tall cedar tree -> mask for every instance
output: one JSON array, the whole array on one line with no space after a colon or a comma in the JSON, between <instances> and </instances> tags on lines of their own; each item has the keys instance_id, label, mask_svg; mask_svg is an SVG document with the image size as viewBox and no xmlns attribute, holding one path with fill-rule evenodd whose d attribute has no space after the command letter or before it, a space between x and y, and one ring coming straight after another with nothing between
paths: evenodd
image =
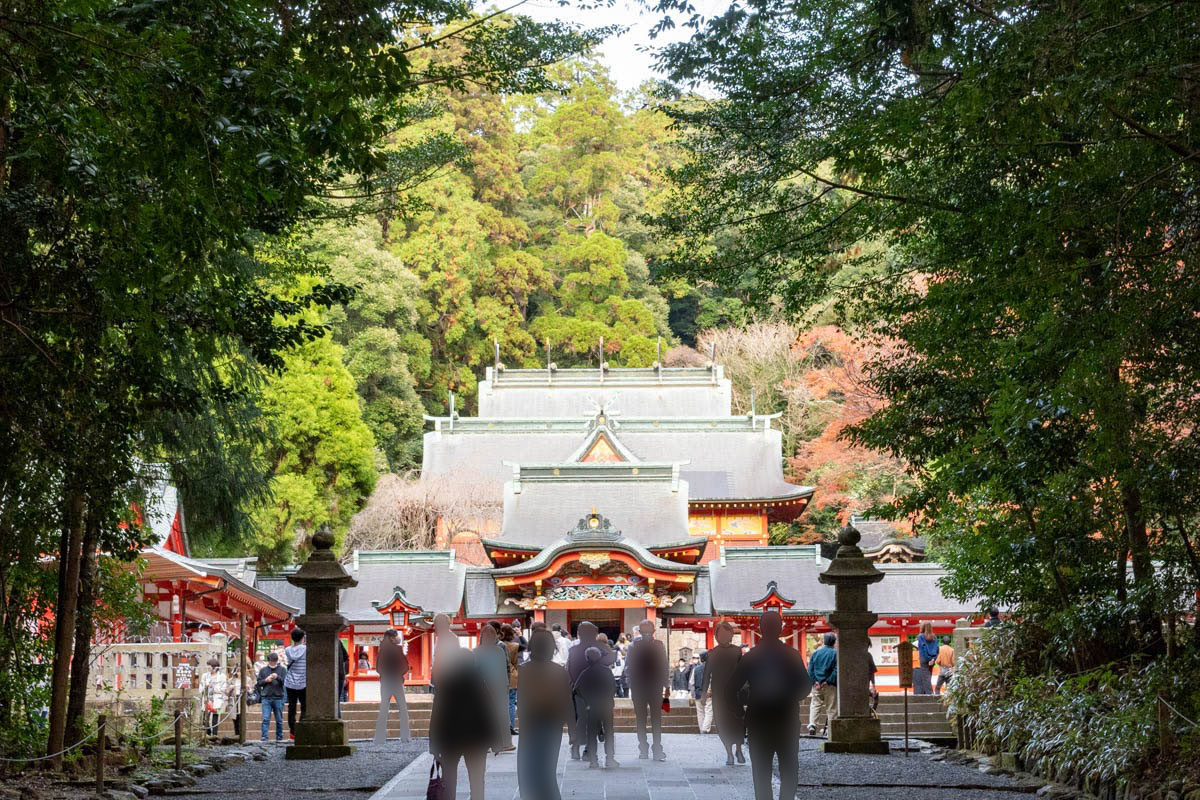
<instances>
[{"instance_id":1,"label":"tall cedar tree","mask_svg":"<svg viewBox=\"0 0 1200 800\"><path fill-rule=\"evenodd\" d=\"M472 4L458 0L307 2L236 0L198 4L15 0L0 17L0 328L0 439L8 455L23 454L47 461L56 499L59 545L44 548L45 536L27 535L21 543L59 555L59 580L47 753L62 751L84 531L89 524L112 528L112 492L130 484L135 453L148 441L169 441L167 419L217 418L246 394L259 368L278 369L284 351L325 332L299 314L306 308L343 302L350 292L335 284L317 285L300 297L282 298L268 290L273 267L256 257L256 243L309 217L373 209L459 153L450 141L420 138L399 149L378 147L384 137L423 116L422 97L432 87L480 84L500 93L546 89L545 65L590 46L596 36L524 19L471 18ZM460 62L417 66L414 59L453 40L464 50ZM226 446L226 437L213 434L210 448L186 447L189 452ZM1 469L17 474L26 467L6 457ZM147 455L170 460L179 455L168 450Z\"/></svg>"},{"instance_id":2,"label":"tall cedar tree","mask_svg":"<svg viewBox=\"0 0 1200 800\"><path fill-rule=\"evenodd\" d=\"M721 99L674 112L687 133L688 161L673 173L675 200L658 222L679 244L673 266L682 272L735 285L751 273L759 294L797 313L833 290L852 302L859 328L897 341L901 349L873 363L869 381L888 403L848 433L853 441L889 452L914 465L916 483L899 508L920 513L951 569L950 592L1008 603L1029 615L1052 614L1093 645L1088 658L1164 647L1159 615L1171 616L1181 598L1158 583L1154 560L1194 550L1200 493L1200 397L1198 241L1200 237L1200 20L1192 3L1095 0L961 3L948 0L873 0L863 3L763 0L701 21L692 40L665 48L662 63L680 85L704 82ZM829 265L840 258L855 267L853 281ZM876 245L850 257L848 247L864 241ZM663 0L662 11L687 5ZM1191 558L1193 588L1200 578Z\"/></svg>"}]
</instances>

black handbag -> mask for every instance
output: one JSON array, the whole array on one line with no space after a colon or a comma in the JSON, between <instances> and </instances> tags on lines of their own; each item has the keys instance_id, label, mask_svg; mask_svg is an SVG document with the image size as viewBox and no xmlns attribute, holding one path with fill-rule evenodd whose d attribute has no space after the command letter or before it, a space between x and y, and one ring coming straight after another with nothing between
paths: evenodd
<instances>
[{"instance_id":1,"label":"black handbag","mask_svg":"<svg viewBox=\"0 0 1200 800\"><path fill-rule=\"evenodd\" d=\"M445 794L441 761L435 758L433 765L431 767L429 781L427 787L426 800L444 800Z\"/></svg>"}]
</instances>

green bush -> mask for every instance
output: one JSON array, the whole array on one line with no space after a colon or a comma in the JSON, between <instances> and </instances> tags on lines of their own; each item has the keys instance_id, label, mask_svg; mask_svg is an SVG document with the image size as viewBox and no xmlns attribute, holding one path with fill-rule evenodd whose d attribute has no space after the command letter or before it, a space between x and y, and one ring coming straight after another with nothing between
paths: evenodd
<instances>
[{"instance_id":1,"label":"green bush","mask_svg":"<svg viewBox=\"0 0 1200 800\"><path fill-rule=\"evenodd\" d=\"M1127 659L1074 674L1052 667L1050 636L1036 626L1015 624L990 630L964 655L948 693L952 713L970 728L975 748L991 752L1013 752L1042 774L1123 783L1157 777L1185 777L1188 770L1197 770L1195 754L1200 753L1200 730L1177 715L1171 715L1176 747L1170 753L1160 753L1156 703L1159 696L1193 720L1200 705L1200 652L1191 647L1170 659Z\"/></svg>"}]
</instances>

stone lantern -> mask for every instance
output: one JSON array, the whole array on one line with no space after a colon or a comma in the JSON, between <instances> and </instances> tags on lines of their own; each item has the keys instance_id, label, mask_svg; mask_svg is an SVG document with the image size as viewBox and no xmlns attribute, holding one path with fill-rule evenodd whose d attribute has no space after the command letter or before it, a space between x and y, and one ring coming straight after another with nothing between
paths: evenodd
<instances>
[{"instance_id":1,"label":"stone lantern","mask_svg":"<svg viewBox=\"0 0 1200 800\"><path fill-rule=\"evenodd\" d=\"M839 547L828 568L818 576L819 582L835 586L835 611L827 616L827 621L838 633L838 717L830 723L828 740L823 745L824 752L886 754L890 752L888 743L882 740L880 722L871 715L869 689L869 629L878 617L868 609L868 585L881 581L885 577L863 554L858 545L862 534L848 524L838 535Z\"/></svg>"},{"instance_id":2,"label":"stone lantern","mask_svg":"<svg viewBox=\"0 0 1200 800\"><path fill-rule=\"evenodd\" d=\"M307 692L305 718L297 723L294 742L287 747L285 754L286 759L319 759L349 756L355 749L349 745L345 723L337 717L339 649L338 633L346 627L346 620L339 612L339 593L341 589L354 586L358 583L336 559L332 549L335 539L327 526L322 526L312 537L313 552L301 568L287 578L288 582L305 590L305 612L296 622L306 634L307 650Z\"/></svg>"}]
</instances>

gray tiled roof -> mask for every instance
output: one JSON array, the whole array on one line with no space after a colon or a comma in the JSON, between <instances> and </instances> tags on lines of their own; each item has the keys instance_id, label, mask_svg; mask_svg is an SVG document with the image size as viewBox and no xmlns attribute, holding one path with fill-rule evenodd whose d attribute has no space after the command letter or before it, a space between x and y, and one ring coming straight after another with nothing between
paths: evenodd
<instances>
[{"instance_id":1,"label":"gray tiled roof","mask_svg":"<svg viewBox=\"0 0 1200 800\"><path fill-rule=\"evenodd\" d=\"M305 595L304 590L287 582L284 575L260 575L256 576L254 587L260 591L285 604L299 609L299 613L304 613L305 605Z\"/></svg>"},{"instance_id":2,"label":"gray tiled roof","mask_svg":"<svg viewBox=\"0 0 1200 800\"><path fill-rule=\"evenodd\" d=\"M939 581L947 572L940 564L927 562L912 564L880 564L876 567L885 574L884 580L870 588L870 601L872 610L881 616L891 614L906 614L910 616L960 614L964 615L979 613L979 603L964 603L944 596L939 586Z\"/></svg>"},{"instance_id":3,"label":"gray tiled roof","mask_svg":"<svg viewBox=\"0 0 1200 800\"><path fill-rule=\"evenodd\" d=\"M606 404L612 412L630 416L674 417L685 416L729 416L731 408L731 386L719 365L714 372L706 368L665 369L660 373L652 369L617 369L606 372L602 381L599 369L563 369L551 374L544 370L507 370L496 375L489 367L485 379L479 383L478 403L480 417L508 418L515 417L585 417L593 415L597 408Z\"/></svg>"},{"instance_id":4,"label":"gray tiled roof","mask_svg":"<svg viewBox=\"0 0 1200 800\"><path fill-rule=\"evenodd\" d=\"M814 549L810 546L791 547L730 547L725 549L724 563L718 560L709 563L711 597L714 610L728 613L752 611L750 603L764 596L769 581L777 582L779 592L795 602L792 612L822 613L833 608L833 588L819 583L816 577L823 568L817 563Z\"/></svg>"},{"instance_id":5,"label":"gray tiled roof","mask_svg":"<svg viewBox=\"0 0 1200 800\"><path fill-rule=\"evenodd\" d=\"M750 603L764 596L768 581L775 580L780 593L796 602L790 614L826 614L834 609L834 587L820 584L817 577L826 565L817 563L812 546L796 547L726 548L724 563L713 561L709 566L713 610L726 613L751 612ZM978 610L975 606L944 597L937 582L946 572L938 564L888 564L877 566L887 577L869 588L869 606L878 615L903 614L908 616L969 614Z\"/></svg>"},{"instance_id":6,"label":"gray tiled roof","mask_svg":"<svg viewBox=\"0 0 1200 800\"><path fill-rule=\"evenodd\" d=\"M428 613L456 613L462 606L467 565L451 560L450 551L378 551L359 553L358 568L350 572L358 581L358 585L344 590L341 597L342 613L351 621L381 621L382 615L373 607L372 602L387 602L392 598L395 586L402 587L408 602L418 606Z\"/></svg>"},{"instance_id":7,"label":"gray tiled roof","mask_svg":"<svg viewBox=\"0 0 1200 800\"><path fill-rule=\"evenodd\" d=\"M635 557L638 562L650 568L671 572L691 572L700 570L698 566L679 564L655 555L636 541L626 537L598 539L576 538L572 535L548 544L534 558L492 571L494 575L526 574L538 571L550 565L560 554L573 550L583 550L600 548L621 550Z\"/></svg>"},{"instance_id":8,"label":"gray tiled roof","mask_svg":"<svg viewBox=\"0 0 1200 800\"><path fill-rule=\"evenodd\" d=\"M348 569L359 585L342 590L339 601L341 612L350 623L377 623L385 621L383 615L373 606L373 602L386 603L392 599L395 587L402 587L407 601L430 613L456 613L462 604L467 566L451 560L449 551L376 551L359 553L357 570L349 565ZM259 576L256 585L259 590L304 612L304 590L287 582L286 575Z\"/></svg>"},{"instance_id":9,"label":"gray tiled roof","mask_svg":"<svg viewBox=\"0 0 1200 800\"><path fill-rule=\"evenodd\" d=\"M698 479L690 488L690 499L710 499L788 497L810 493L810 489L785 482L782 471L781 434L776 430L743 431L722 429L716 420L698 420L690 430L656 430L643 425L622 427L618 420L614 435L636 458L646 462L682 462L681 471ZM492 484L498 494L501 485L512 477L512 468L504 462L528 464L563 464L589 437L587 420L581 418L578 431L567 430L508 432L501 430L464 433L430 432L425 435L422 474L427 477L443 476L447 479Z\"/></svg>"},{"instance_id":10,"label":"gray tiled roof","mask_svg":"<svg viewBox=\"0 0 1200 800\"><path fill-rule=\"evenodd\" d=\"M810 492L808 488L786 483L782 471L782 434L774 429L749 432L734 432L699 429L691 433L646 431L624 432L618 427L617 434L631 451L647 461L687 462L681 469L687 472L709 473L703 480L703 484L690 490L690 499L759 498L795 495ZM725 483L721 484L716 475L724 473ZM708 494L709 490L724 494Z\"/></svg>"},{"instance_id":11,"label":"gray tiled roof","mask_svg":"<svg viewBox=\"0 0 1200 800\"><path fill-rule=\"evenodd\" d=\"M497 599L495 583L489 568L469 568L466 574L464 608L466 617L492 617L497 615Z\"/></svg>"},{"instance_id":12,"label":"gray tiled roof","mask_svg":"<svg viewBox=\"0 0 1200 800\"><path fill-rule=\"evenodd\" d=\"M673 492L671 480L648 480L630 479L596 482L578 480L522 482L520 493L516 492L511 484L505 487L502 540L525 544L546 545L561 538L594 509L606 518L627 537L647 547L688 539L687 483L680 480L678 490Z\"/></svg>"}]
</instances>

